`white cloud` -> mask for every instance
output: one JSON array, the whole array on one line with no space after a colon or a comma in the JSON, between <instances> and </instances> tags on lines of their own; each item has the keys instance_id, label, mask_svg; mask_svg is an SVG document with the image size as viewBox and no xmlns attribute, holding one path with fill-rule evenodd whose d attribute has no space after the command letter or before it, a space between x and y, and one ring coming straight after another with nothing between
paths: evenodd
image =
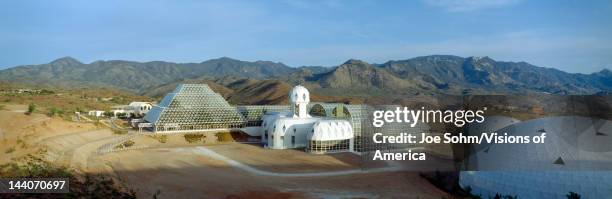
<instances>
[{"instance_id":1,"label":"white cloud","mask_svg":"<svg viewBox=\"0 0 612 199\"><path fill-rule=\"evenodd\" d=\"M422 0L427 4L433 6L440 7L448 11L453 12L465 12L485 9L492 8L496 8L513 5L518 3L522 0Z\"/></svg>"}]
</instances>

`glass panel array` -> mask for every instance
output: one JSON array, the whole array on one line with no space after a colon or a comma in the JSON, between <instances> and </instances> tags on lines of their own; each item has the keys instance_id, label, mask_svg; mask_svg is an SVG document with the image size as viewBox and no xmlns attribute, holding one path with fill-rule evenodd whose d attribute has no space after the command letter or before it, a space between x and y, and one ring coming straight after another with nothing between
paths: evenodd
<instances>
[{"instance_id":1,"label":"glass panel array","mask_svg":"<svg viewBox=\"0 0 612 199\"><path fill-rule=\"evenodd\" d=\"M329 140L325 141L315 140L311 140L308 144L306 149L308 152L315 153L319 153L338 152L342 152L350 150L350 141L351 140L348 139L344 140Z\"/></svg>"},{"instance_id":2,"label":"glass panel array","mask_svg":"<svg viewBox=\"0 0 612 199\"><path fill-rule=\"evenodd\" d=\"M181 131L234 128L253 127L262 126L262 118L266 113L291 111L290 105L257 105L231 106L220 94L216 93L205 84L180 84L173 92L166 95L160 103L151 109L144 119L154 125L152 131ZM361 150L361 121L364 117L366 110L364 105L349 105L338 103L310 103L306 109L311 113L313 108L319 113L321 117L332 118L338 115L351 122L356 137L355 142L355 150ZM333 143L320 143L314 146L322 146L321 149L330 150L335 150L343 144L336 147L326 146ZM338 114L337 110L341 110L342 114Z\"/></svg>"},{"instance_id":3,"label":"glass panel array","mask_svg":"<svg viewBox=\"0 0 612 199\"><path fill-rule=\"evenodd\" d=\"M261 126L262 124L262 118L265 113L278 112L283 112L290 111L290 106L286 105L251 105L247 106L237 106L236 108L238 111L243 117L245 121L245 124L247 127L252 126Z\"/></svg>"},{"instance_id":4,"label":"glass panel array","mask_svg":"<svg viewBox=\"0 0 612 199\"><path fill-rule=\"evenodd\" d=\"M231 106L222 96L216 93L205 84L182 84L177 87L173 93L168 94L160 104L154 108L156 117L145 117L145 120L154 124L154 131L175 131L194 130L209 129L232 128L239 128L244 126L245 122L242 116L236 108Z\"/></svg>"}]
</instances>

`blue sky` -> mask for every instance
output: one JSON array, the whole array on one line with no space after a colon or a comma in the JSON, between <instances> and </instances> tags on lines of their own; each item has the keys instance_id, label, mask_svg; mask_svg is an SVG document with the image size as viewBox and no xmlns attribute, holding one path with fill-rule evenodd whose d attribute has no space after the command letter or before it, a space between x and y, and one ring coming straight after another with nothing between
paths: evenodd
<instances>
[{"instance_id":1,"label":"blue sky","mask_svg":"<svg viewBox=\"0 0 612 199\"><path fill-rule=\"evenodd\" d=\"M449 54L463 56L485 56L504 61L525 61L539 66L552 67L571 72L589 73L612 67L612 1L481 0L348 1L332 0L312 1L308 0L214 1L161 0L141 1L137 0L81 1L39 1L0 1L0 69L18 65L46 63L63 56L71 56L87 63L98 60L114 60L196 62L225 56L247 61L264 60L282 62L291 66L316 65L333 66L352 58L376 63L434 54Z\"/></svg>"}]
</instances>

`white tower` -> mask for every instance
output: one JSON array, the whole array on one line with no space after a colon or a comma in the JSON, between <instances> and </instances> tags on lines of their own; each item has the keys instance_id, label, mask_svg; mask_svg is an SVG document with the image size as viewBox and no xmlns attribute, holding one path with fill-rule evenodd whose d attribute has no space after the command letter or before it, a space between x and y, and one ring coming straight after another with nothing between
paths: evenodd
<instances>
[{"instance_id":1,"label":"white tower","mask_svg":"<svg viewBox=\"0 0 612 199\"><path fill-rule=\"evenodd\" d=\"M309 118L310 116L307 112L307 106L310 101L309 96L309 91L304 87L300 85L298 85L293 88L289 93L289 97L290 105L292 106L293 116L295 118Z\"/></svg>"}]
</instances>

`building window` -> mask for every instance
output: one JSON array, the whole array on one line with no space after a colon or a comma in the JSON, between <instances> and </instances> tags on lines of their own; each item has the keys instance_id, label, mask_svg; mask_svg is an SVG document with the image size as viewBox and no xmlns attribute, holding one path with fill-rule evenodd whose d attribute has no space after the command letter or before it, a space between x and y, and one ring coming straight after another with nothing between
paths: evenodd
<instances>
[{"instance_id":1,"label":"building window","mask_svg":"<svg viewBox=\"0 0 612 199\"><path fill-rule=\"evenodd\" d=\"M294 134L291 138L291 141L292 145L295 145L295 138Z\"/></svg>"}]
</instances>

